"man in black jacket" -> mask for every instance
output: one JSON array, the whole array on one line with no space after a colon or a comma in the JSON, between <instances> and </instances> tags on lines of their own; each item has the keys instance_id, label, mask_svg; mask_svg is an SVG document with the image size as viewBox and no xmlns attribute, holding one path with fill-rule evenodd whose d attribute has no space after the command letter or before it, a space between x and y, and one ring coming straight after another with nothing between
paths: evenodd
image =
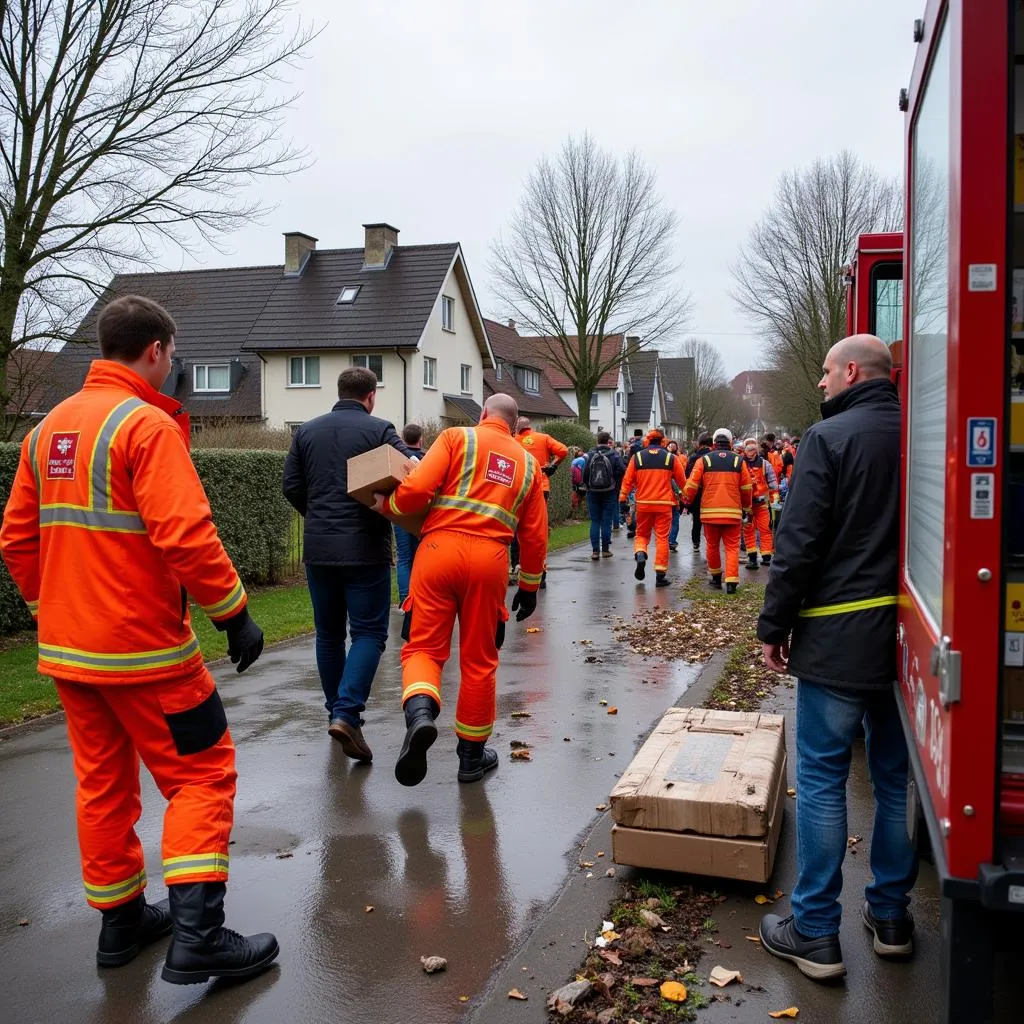
<instances>
[{"instance_id":1,"label":"man in black jacket","mask_svg":"<svg viewBox=\"0 0 1024 1024\"><path fill-rule=\"evenodd\" d=\"M701 493L699 489L696 495L689 505L689 511L692 518L691 538L694 552L700 552L701 527ZM705 455L711 452L714 438L709 434L703 434L699 439L696 448L689 458L686 465L686 474L688 479L697 462Z\"/></svg>"},{"instance_id":2,"label":"man in black jacket","mask_svg":"<svg viewBox=\"0 0 1024 1024\"><path fill-rule=\"evenodd\" d=\"M918 865L905 825L908 753L896 702L896 641L899 516L900 409L895 388L890 382L891 360L888 349L877 337L856 334L834 345L824 360L822 419L802 436L799 461L776 540L776 552L757 629L767 666L798 678L796 740L798 878L791 899L792 917L765 916L759 929L763 946L772 954L791 961L807 976L822 981L846 974L838 936L841 914L842 865L847 849L846 786L854 742L862 720L876 807L870 855L873 878L861 913L879 957L904 958L913 952L913 920L907 908Z\"/></svg>"},{"instance_id":3,"label":"man in black jacket","mask_svg":"<svg viewBox=\"0 0 1024 1024\"><path fill-rule=\"evenodd\" d=\"M339 400L329 412L302 424L296 432L284 468L284 495L304 518L303 555L316 628L316 658L329 716L329 734L340 742L346 755L361 762L372 761L372 752L361 733L362 715L387 637L391 598L392 524L348 495L347 459L388 443L410 458L417 454L402 442L391 423L372 416L378 383L373 372L362 367L343 370L338 379ZM346 653L346 624L352 641Z\"/></svg>"}]
</instances>

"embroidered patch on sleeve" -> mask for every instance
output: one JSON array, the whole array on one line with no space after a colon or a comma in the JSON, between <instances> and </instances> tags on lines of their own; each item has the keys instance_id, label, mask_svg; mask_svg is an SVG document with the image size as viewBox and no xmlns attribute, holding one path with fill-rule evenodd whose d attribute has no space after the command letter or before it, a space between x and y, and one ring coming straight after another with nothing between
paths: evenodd
<instances>
[{"instance_id":1,"label":"embroidered patch on sleeve","mask_svg":"<svg viewBox=\"0 0 1024 1024\"><path fill-rule=\"evenodd\" d=\"M47 461L46 478L52 480L74 480L76 473L76 463L80 432L71 432L55 433L51 436Z\"/></svg>"},{"instance_id":2,"label":"embroidered patch on sleeve","mask_svg":"<svg viewBox=\"0 0 1024 1024\"><path fill-rule=\"evenodd\" d=\"M486 479L491 482L501 484L508 487L513 487L518 461L492 451L488 453L488 457L486 473Z\"/></svg>"}]
</instances>

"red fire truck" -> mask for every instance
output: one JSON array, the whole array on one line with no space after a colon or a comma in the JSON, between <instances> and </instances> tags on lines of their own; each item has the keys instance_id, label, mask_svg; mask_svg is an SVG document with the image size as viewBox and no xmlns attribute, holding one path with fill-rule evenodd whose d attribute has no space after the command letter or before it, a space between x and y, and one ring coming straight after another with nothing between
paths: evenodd
<instances>
[{"instance_id":1,"label":"red fire truck","mask_svg":"<svg viewBox=\"0 0 1024 1024\"><path fill-rule=\"evenodd\" d=\"M901 711L914 769L908 802L908 828L930 845L941 883L945 1021L992 1021L995 954L1024 929L1024 11L1020 0L929 0L924 17L913 26L918 50L910 86L899 98L906 115L906 234L863 236L850 269L849 330L873 332L902 347L901 399L904 407L899 644Z\"/></svg>"}]
</instances>

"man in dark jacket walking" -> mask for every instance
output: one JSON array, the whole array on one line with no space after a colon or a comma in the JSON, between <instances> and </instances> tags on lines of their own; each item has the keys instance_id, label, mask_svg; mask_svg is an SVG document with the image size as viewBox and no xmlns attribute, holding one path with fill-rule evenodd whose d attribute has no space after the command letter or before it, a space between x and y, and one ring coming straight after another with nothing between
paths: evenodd
<instances>
[{"instance_id":1,"label":"man in dark jacket walking","mask_svg":"<svg viewBox=\"0 0 1024 1024\"><path fill-rule=\"evenodd\" d=\"M768 667L797 677L797 844L798 878L791 898L792 917L765 916L759 929L763 946L772 954L791 961L807 976L822 981L846 974L838 936L841 917L842 864L847 850L846 787L854 740L864 720L867 755L876 806L870 856L873 878L861 914L879 957L904 958L913 953L913 920L907 909L918 863L904 825L909 757L895 701L899 515L900 410L896 390L890 382L891 358L887 347L875 336L857 334L834 345L825 358L820 386L824 393L823 420L803 434L799 463L776 540L776 553L757 630Z\"/></svg>"},{"instance_id":2,"label":"man in dark jacket walking","mask_svg":"<svg viewBox=\"0 0 1024 1024\"><path fill-rule=\"evenodd\" d=\"M701 493L699 489L696 495L689 505L689 511L692 518L691 538L694 552L700 552L701 525ZM690 456L686 465L687 480L692 473L697 462L705 455L710 453L712 449L713 439L710 434L704 434L699 438L696 449Z\"/></svg>"},{"instance_id":3,"label":"man in dark jacket walking","mask_svg":"<svg viewBox=\"0 0 1024 1024\"><path fill-rule=\"evenodd\" d=\"M339 400L330 412L303 423L296 432L284 466L284 495L304 518L303 554L316 631L316 658L329 716L329 734L340 742L347 756L362 762L372 761L372 752L361 733L362 715L388 634L391 586L392 524L348 495L347 459L388 443L410 458L420 455L402 442L391 423L372 416L378 383L373 372L362 367L343 370L338 379ZM352 641L346 653L346 625Z\"/></svg>"},{"instance_id":4,"label":"man in dark jacket walking","mask_svg":"<svg viewBox=\"0 0 1024 1024\"><path fill-rule=\"evenodd\" d=\"M625 473L625 464L613 447L610 432L602 431L597 434L597 446L586 454L582 472L582 484L587 496L587 508L591 523L590 536L592 547L592 560L611 556L610 544L620 485Z\"/></svg>"}]
</instances>

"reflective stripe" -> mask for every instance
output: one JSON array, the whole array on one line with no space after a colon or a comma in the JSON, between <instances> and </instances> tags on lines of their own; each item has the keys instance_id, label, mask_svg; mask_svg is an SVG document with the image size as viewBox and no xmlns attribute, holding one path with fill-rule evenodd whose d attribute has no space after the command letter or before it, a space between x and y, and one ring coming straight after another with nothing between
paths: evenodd
<instances>
[{"instance_id":1,"label":"reflective stripe","mask_svg":"<svg viewBox=\"0 0 1024 1024\"><path fill-rule=\"evenodd\" d=\"M519 584L539 584L542 579L543 573L533 574L527 573L520 569L519 576Z\"/></svg>"},{"instance_id":2,"label":"reflective stripe","mask_svg":"<svg viewBox=\"0 0 1024 1024\"><path fill-rule=\"evenodd\" d=\"M473 499L441 495L433 503L433 508L446 508L474 513L497 520L512 530L516 530L518 523L514 515L500 506Z\"/></svg>"},{"instance_id":3,"label":"reflective stripe","mask_svg":"<svg viewBox=\"0 0 1024 1024\"><path fill-rule=\"evenodd\" d=\"M211 618L220 617L225 617L237 610L246 597L246 593L239 579L228 597L215 604L203 607L204 612Z\"/></svg>"},{"instance_id":4,"label":"reflective stripe","mask_svg":"<svg viewBox=\"0 0 1024 1024\"><path fill-rule=\"evenodd\" d=\"M424 681L420 681L403 687L402 698L402 704L412 696L419 694L427 695L433 697L440 705L441 699L440 689L437 685Z\"/></svg>"},{"instance_id":5,"label":"reflective stripe","mask_svg":"<svg viewBox=\"0 0 1024 1024\"><path fill-rule=\"evenodd\" d=\"M666 452L665 465L667 467L671 466L672 452Z\"/></svg>"},{"instance_id":6,"label":"reflective stripe","mask_svg":"<svg viewBox=\"0 0 1024 1024\"><path fill-rule=\"evenodd\" d=\"M636 499L636 505L651 505L668 506L670 507L678 503L676 500L672 500Z\"/></svg>"},{"instance_id":7,"label":"reflective stripe","mask_svg":"<svg viewBox=\"0 0 1024 1024\"><path fill-rule=\"evenodd\" d=\"M109 653L91 652L39 643L39 655L41 660L74 667L116 672L136 671L180 665L191 659L200 649L198 641L194 634L185 644L163 650L126 653Z\"/></svg>"},{"instance_id":8,"label":"reflective stripe","mask_svg":"<svg viewBox=\"0 0 1024 1024\"><path fill-rule=\"evenodd\" d=\"M42 424L40 423L31 433L30 437L28 455L33 470L37 492L37 501L41 493L41 475L39 466L37 460L37 455L39 434Z\"/></svg>"},{"instance_id":9,"label":"reflective stripe","mask_svg":"<svg viewBox=\"0 0 1024 1024\"><path fill-rule=\"evenodd\" d=\"M460 480L456 493L458 497L467 497L471 486L476 464L477 441L476 432L473 428L464 428L462 432L464 443Z\"/></svg>"},{"instance_id":10,"label":"reflective stripe","mask_svg":"<svg viewBox=\"0 0 1024 1024\"><path fill-rule=\"evenodd\" d=\"M393 491L387 502L389 510L395 515L399 516L403 514L398 507L395 501L395 494Z\"/></svg>"},{"instance_id":11,"label":"reflective stripe","mask_svg":"<svg viewBox=\"0 0 1024 1024\"><path fill-rule=\"evenodd\" d=\"M455 725L455 729L456 733L464 738L474 739L483 738L487 738L493 732L493 724L484 726L468 726L456 720Z\"/></svg>"},{"instance_id":12,"label":"reflective stripe","mask_svg":"<svg viewBox=\"0 0 1024 1024\"><path fill-rule=\"evenodd\" d=\"M533 458L527 458L523 481L519 492L512 506L512 512L516 517L516 524L518 527L518 512L530 489L537 471L537 467L538 463Z\"/></svg>"},{"instance_id":13,"label":"reflective stripe","mask_svg":"<svg viewBox=\"0 0 1024 1024\"><path fill-rule=\"evenodd\" d=\"M147 529L140 516L134 512L108 511L97 511L71 505L46 505L40 507L39 521L41 526L72 526L104 531L147 534Z\"/></svg>"},{"instance_id":14,"label":"reflective stripe","mask_svg":"<svg viewBox=\"0 0 1024 1024\"><path fill-rule=\"evenodd\" d=\"M34 616L38 614L39 601L38 599L31 601L26 601L26 604L29 610Z\"/></svg>"},{"instance_id":15,"label":"reflective stripe","mask_svg":"<svg viewBox=\"0 0 1024 1024\"><path fill-rule=\"evenodd\" d=\"M898 596L890 595L873 598L802 609L799 613L799 617L822 617L845 614L882 607L896 606L899 601Z\"/></svg>"},{"instance_id":16,"label":"reflective stripe","mask_svg":"<svg viewBox=\"0 0 1024 1024\"><path fill-rule=\"evenodd\" d=\"M186 875L206 874L211 873L227 874L229 870L229 855L225 853L214 853L210 854L194 854L163 859L163 875L165 882Z\"/></svg>"},{"instance_id":17,"label":"reflective stripe","mask_svg":"<svg viewBox=\"0 0 1024 1024\"><path fill-rule=\"evenodd\" d=\"M90 505L91 509L113 511L111 488L111 468L110 451L115 437L128 418L137 411L145 407L147 403L138 398L132 397L123 401L112 410L100 430L94 446L91 461L91 484Z\"/></svg>"},{"instance_id":18,"label":"reflective stripe","mask_svg":"<svg viewBox=\"0 0 1024 1024\"><path fill-rule=\"evenodd\" d=\"M741 518L741 510L734 507L709 507L701 506L701 517L706 518L710 515L725 515L730 517Z\"/></svg>"},{"instance_id":19,"label":"reflective stripe","mask_svg":"<svg viewBox=\"0 0 1024 1024\"><path fill-rule=\"evenodd\" d=\"M97 903L109 903L120 902L144 889L146 884L146 872L143 870L124 881L110 885L95 885L83 880L83 886L88 900Z\"/></svg>"}]
</instances>

